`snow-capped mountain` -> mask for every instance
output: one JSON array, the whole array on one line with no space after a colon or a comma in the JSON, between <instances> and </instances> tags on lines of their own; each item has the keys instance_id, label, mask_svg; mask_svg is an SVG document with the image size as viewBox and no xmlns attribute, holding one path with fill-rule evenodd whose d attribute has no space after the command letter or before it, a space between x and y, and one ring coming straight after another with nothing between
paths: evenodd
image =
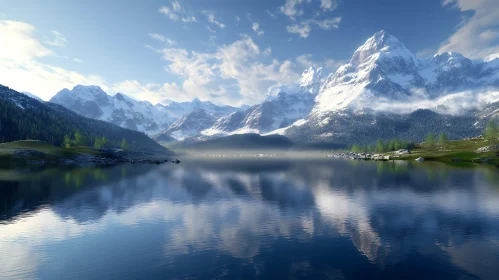
<instances>
[{"instance_id":1,"label":"snow-capped mountain","mask_svg":"<svg viewBox=\"0 0 499 280\"><path fill-rule=\"evenodd\" d=\"M499 106L499 61L496 55L480 60L471 60L457 53L441 53L426 59L419 59L393 36L382 31L377 33L356 50L349 63L340 67L334 74L330 74L322 83L316 102L309 116L287 128L272 132L298 137L302 135L313 135L316 140L348 142L355 135L360 138L366 136L366 141L373 141L368 136L381 138L401 136L406 133L410 140L423 136L426 132L424 126L428 129L434 128L454 136L478 133L481 125L478 114L479 110L485 108L492 111ZM461 124L466 124L467 129L454 121L460 118ZM421 111L415 114L418 109L428 109L432 111Z\"/></svg>"},{"instance_id":2,"label":"snow-capped mountain","mask_svg":"<svg viewBox=\"0 0 499 280\"><path fill-rule=\"evenodd\" d=\"M178 140L189 138L204 139L242 133L279 134L288 136L298 141L313 141L347 143L358 141L370 142L375 138L406 137L413 140L421 138L429 129L438 132L445 132L452 137L470 136L479 132L488 118L498 116L499 108L499 54L480 59L471 60L458 53L440 53L421 60L395 37L382 30L370 38L354 52L349 62L327 76L323 76L323 69L311 67L305 71L296 83L271 87L260 104L245 109L217 105L196 99L191 102L152 105L148 102L138 102L120 93L110 97L98 87L77 86L72 90L62 90L51 101L60 104L81 114L145 132L161 140L174 138Z\"/></svg>"},{"instance_id":3,"label":"snow-capped mountain","mask_svg":"<svg viewBox=\"0 0 499 280\"><path fill-rule=\"evenodd\" d=\"M298 83L286 86L278 86L270 88L263 102L250 108L243 112L235 112L225 117L219 118L212 127L201 132L201 134L205 136L224 135L236 133L266 133L281 128L289 126L297 120L307 116L315 103L314 100L319 90L322 77L322 68L317 68L310 67L302 75Z\"/></svg>"},{"instance_id":4,"label":"snow-capped mountain","mask_svg":"<svg viewBox=\"0 0 499 280\"><path fill-rule=\"evenodd\" d=\"M198 109L191 112L176 121L167 129L154 137L156 139L159 141L165 138L165 136L169 136L175 138L173 139L182 140L188 137L192 137L197 135L203 130L208 128L214 124L216 120L215 116L208 113L202 109Z\"/></svg>"},{"instance_id":5,"label":"snow-capped mountain","mask_svg":"<svg viewBox=\"0 0 499 280\"><path fill-rule=\"evenodd\" d=\"M303 73L301 79L294 84L270 88L268 93L263 101L245 111L234 112L217 120L213 126L201 132L199 139L242 133L281 134L289 136L296 140L338 141L346 143L353 140L355 134L366 141L371 141L373 137L385 138L406 135L410 140L425 134L423 119L430 128L446 132L454 137L477 133L483 124L483 118L479 116L477 108L495 113L499 104L499 55L493 55L483 59L471 60L458 53L441 53L421 60L395 37L384 31L379 31L355 51L350 61L323 79L322 69L310 68Z\"/></svg>"},{"instance_id":6,"label":"snow-capped mountain","mask_svg":"<svg viewBox=\"0 0 499 280\"><path fill-rule=\"evenodd\" d=\"M43 100L39 97L28 92L19 92L29 97L37 100L41 102L43 102Z\"/></svg>"},{"instance_id":7,"label":"snow-capped mountain","mask_svg":"<svg viewBox=\"0 0 499 280\"><path fill-rule=\"evenodd\" d=\"M61 105L84 116L109 122L127 128L141 131L149 135L154 135L167 129L170 125L183 116L193 111L201 109L211 115L215 118L219 118L238 110L238 108L227 106L219 106L209 102L203 102L196 98L191 102L181 102L183 103L172 102L167 105L158 104L154 105L147 101L137 101L121 93L111 96L106 93L99 86L87 86L77 85L72 90L64 89L57 93L50 101Z\"/></svg>"},{"instance_id":8,"label":"snow-capped mountain","mask_svg":"<svg viewBox=\"0 0 499 280\"><path fill-rule=\"evenodd\" d=\"M367 40L365 44L357 49L348 64L342 66L333 74L326 79L322 86L311 115L316 116L348 109L355 111L361 111L367 108L378 111L388 103L391 111L398 111L399 103L413 104L413 110L420 109L418 104L424 101L431 101L436 105L452 102L451 94L466 91L475 92L480 89L499 86L499 61L491 57L487 59L473 61L457 53L441 53L429 58L420 60L397 39L383 30Z\"/></svg>"},{"instance_id":9,"label":"snow-capped mountain","mask_svg":"<svg viewBox=\"0 0 499 280\"><path fill-rule=\"evenodd\" d=\"M156 133L168 126L174 119L168 116L166 110L160 106L155 106L146 101L137 101L121 93L111 96L106 93L99 86L87 86L77 85L72 90L64 89L58 92L50 101L50 102L59 104L79 114L90 118L102 120L127 128L144 132L150 134Z\"/></svg>"},{"instance_id":10,"label":"snow-capped mountain","mask_svg":"<svg viewBox=\"0 0 499 280\"><path fill-rule=\"evenodd\" d=\"M184 116L194 111L199 110L203 110L208 114L218 119L219 118L230 114L239 110L243 110L247 107L236 108L231 106L217 105L209 101L201 101L197 98L196 98L189 102L170 102L166 105L159 105L166 109L170 117L174 119L179 119Z\"/></svg>"}]
</instances>

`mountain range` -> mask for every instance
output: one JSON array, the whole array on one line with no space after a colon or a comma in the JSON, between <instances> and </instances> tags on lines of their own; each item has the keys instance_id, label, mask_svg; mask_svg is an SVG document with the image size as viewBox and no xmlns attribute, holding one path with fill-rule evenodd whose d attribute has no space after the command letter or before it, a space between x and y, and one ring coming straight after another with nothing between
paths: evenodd
<instances>
[{"instance_id":1,"label":"mountain range","mask_svg":"<svg viewBox=\"0 0 499 280\"><path fill-rule=\"evenodd\" d=\"M77 85L72 90L64 89L58 92L55 96L50 99L50 102L58 104L86 117L106 121L125 128L141 131L149 135L154 135L169 128L175 121L195 110L202 110L214 118L219 118L241 109L229 106L222 106L216 105L209 101L203 102L198 99L188 102L171 102L166 105L159 104L153 105L147 101L138 101L129 97L123 93L118 93L113 96L109 95L97 86L91 86Z\"/></svg>"},{"instance_id":2,"label":"mountain range","mask_svg":"<svg viewBox=\"0 0 499 280\"><path fill-rule=\"evenodd\" d=\"M458 53L442 53L423 59L419 58L409 50L395 37L384 31L379 31L355 51L349 63L342 66L335 72L323 77L321 69L311 68L304 72L300 81L294 85L280 87L270 92L261 104L252 107L243 113L236 113L220 119L210 128L200 132L200 139L207 139L202 136L227 135L244 132L285 135L298 142L327 143L341 143L346 144L354 142L371 143L377 138L386 139L398 137L418 141L422 140L429 131L447 133L450 137L457 138L479 135L488 119L499 116L499 54L482 59L471 60ZM299 105L303 110L297 114L291 109ZM281 121L283 117L292 124Z\"/></svg>"},{"instance_id":3,"label":"mountain range","mask_svg":"<svg viewBox=\"0 0 499 280\"><path fill-rule=\"evenodd\" d=\"M111 96L96 86L76 86L71 90L63 89L50 100L87 117L107 121L123 127L144 132L161 142L167 142L177 140L191 143L235 134L254 133L265 135L277 134L286 136L296 142L349 144L353 142L372 143L376 138L387 139L398 137L416 141L422 140L429 131L447 133L451 139L479 135L488 119L499 117L499 54L480 59L469 59L458 53L441 53L425 58L419 58L395 37L382 30L370 38L354 52L349 62L326 76L322 68L309 67L294 84L271 87L261 103L251 106L236 107L216 105L196 99L190 102L151 105L148 101L137 101L121 93Z\"/></svg>"},{"instance_id":4,"label":"mountain range","mask_svg":"<svg viewBox=\"0 0 499 280\"><path fill-rule=\"evenodd\" d=\"M105 137L109 147L119 147L121 142L125 139L132 149L148 152L161 153L169 153L168 150L143 133L136 131L120 127L107 122L91 119L80 115L57 104L49 102L44 102L4 86L0 84L0 142L7 142L19 140L31 139L44 141L53 145L60 146L63 144L65 137L72 137L77 130L80 134L85 145L93 146L96 140Z\"/></svg>"}]
</instances>

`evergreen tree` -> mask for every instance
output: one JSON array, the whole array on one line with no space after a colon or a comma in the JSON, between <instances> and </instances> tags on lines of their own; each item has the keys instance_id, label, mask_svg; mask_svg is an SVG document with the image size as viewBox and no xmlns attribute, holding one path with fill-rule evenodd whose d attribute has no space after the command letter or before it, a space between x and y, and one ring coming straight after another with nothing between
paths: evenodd
<instances>
[{"instance_id":1,"label":"evergreen tree","mask_svg":"<svg viewBox=\"0 0 499 280\"><path fill-rule=\"evenodd\" d=\"M72 143L71 139L69 135L65 135L64 137L64 141L62 146L67 149L71 148L72 144Z\"/></svg>"},{"instance_id":2,"label":"evergreen tree","mask_svg":"<svg viewBox=\"0 0 499 280\"><path fill-rule=\"evenodd\" d=\"M397 150L399 150L403 148L402 143L403 142L399 139L395 139L394 144L394 148L395 152Z\"/></svg>"},{"instance_id":3,"label":"evergreen tree","mask_svg":"<svg viewBox=\"0 0 499 280\"><path fill-rule=\"evenodd\" d=\"M443 145L447 144L448 140L448 138L446 134L444 133L440 133L439 138L439 144Z\"/></svg>"},{"instance_id":4,"label":"evergreen tree","mask_svg":"<svg viewBox=\"0 0 499 280\"><path fill-rule=\"evenodd\" d=\"M370 143L367 147L367 152L371 153L375 151L374 146L371 144Z\"/></svg>"},{"instance_id":5,"label":"evergreen tree","mask_svg":"<svg viewBox=\"0 0 499 280\"><path fill-rule=\"evenodd\" d=\"M384 152L385 147L382 140L378 139L376 143L376 152L380 153Z\"/></svg>"},{"instance_id":6,"label":"evergreen tree","mask_svg":"<svg viewBox=\"0 0 499 280\"><path fill-rule=\"evenodd\" d=\"M76 131L74 134L74 142L75 146L85 146L85 140L84 136L80 131Z\"/></svg>"},{"instance_id":7,"label":"evergreen tree","mask_svg":"<svg viewBox=\"0 0 499 280\"><path fill-rule=\"evenodd\" d=\"M490 120L485 131L484 132L484 136L489 140L495 141L495 140L498 135L499 131L496 123L492 120Z\"/></svg>"},{"instance_id":8,"label":"evergreen tree","mask_svg":"<svg viewBox=\"0 0 499 280\"><path fill-rule=\"evenodd\" d=\"M428 133L428 134L426 138L426 143L429 147L433 147L435 143L435 136L433 132L432 132Z\"/></svg>"},{"instance_id":9,"label":"evergreen tree","mask_svg":"<svg viewBox=\"0 0 499 280\"><path fill-rule=\"evenodd\" d=\"M127 150L129 147L127 142L126 139L123 138L121 144L122 145L120 145L123 150Z\"/></svg>"},{"instance_id":10,"label":"evergreen tree","mask_svg":"<svg viewBox=\"0 0 499 280\"><path fill-rule=\"evenodd\" d=\"M107 142L107 138L105 137L97 137L95 141L94 146L96 148L104 148L106 146Z\"/></svg>"}]
</instances>

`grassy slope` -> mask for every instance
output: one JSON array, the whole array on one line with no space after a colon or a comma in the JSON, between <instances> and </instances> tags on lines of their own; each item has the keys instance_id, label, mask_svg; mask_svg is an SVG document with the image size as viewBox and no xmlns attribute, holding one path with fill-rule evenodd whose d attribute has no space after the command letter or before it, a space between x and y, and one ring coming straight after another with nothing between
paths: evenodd
<instances>
[{"instance_id":1,"label":"grassy slope","mask_svg":"<svg viewBox=\"0 0 499 280\"><path fill-rule=\"evenodd\" d=\"M472 162L473 160L483 158L488 158L490 164L499 164L498 150L484 153L477 153L476 150L482 147L493 145L492 141L481 139L473 139L471 140L463 140L449 141L447 144L443 145L438 144L433 147L420 147L413 150L411 155L406 155L401 158L405 160L411 160L422 156L425 160L452 163L459 165L468 164ZM461 162L455 163L450 159L455 159L453 158L461 160Z\"/></svg>"},{"instance_id":2,"label":"grassy slope","mask_svg":"<svg viewBox=\"0 0 499 280\"><path fill-rule=\"evenodd\" d=\"M85 147L74 148L66 149L59 147L54 146L41 141L14 141L16 142L0 143L0 158L9 159L17 156L19 152L28 151L29 155L26 156L18 155L24 159L37 159L54 160L62 158L69 158L80 154L103 155L103 153L97 150L91 148Z\"/></svg>"}]
</instances>

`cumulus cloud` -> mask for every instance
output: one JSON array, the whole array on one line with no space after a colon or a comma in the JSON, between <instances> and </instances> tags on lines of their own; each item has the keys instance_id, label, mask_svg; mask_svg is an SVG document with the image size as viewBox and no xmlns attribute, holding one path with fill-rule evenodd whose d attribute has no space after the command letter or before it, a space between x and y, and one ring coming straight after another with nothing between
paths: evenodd
<instances>
[{"instance_id":1,"label":"cumulus cloud","mask_svg":"<svg viewBox=\"0 0 499 280\"><path fill-rule=\"evenodd\" d=\"M331 11L337 8L338 4L335 0L321 0L321 5L320 7L325 11Z\"/></svg>"},{"instance_id":2,"label":"cumulus cloud","mask_svg":"<svg viewBox=\"0 0 499 280\"><path fill-rule=\"evenodd\" d=\"M58 47L62 47L66 46L67 42L67 40L64 36L64 35L56 31L52 30L51 33L52 37L51 38L45 37L45 43L50 45Z\"/></svg>"},{"instance_id":3,"label":"cumulus cloud","mask_svg":"<svg viewBox=\"0 0 499 280\"><path fill-rule=\"evenodd\" d=\"M293 19L297 16L303 15L303 11L298 9L297 7L298 5L307 2L305 3L309 3L312 1L310 0L286 0L285 4L283 6L279 7L279 10L285 15Z\"/></svg>"},{"instance_id":4,"label":"cumulus cloud","mask_svg":"<svg viewBox=\"0 0 499 280\"><path fill-rule=\"evenodd\" d=\"M308 37L310 32L311 32L311 28L309 24L295 24L287 26L287 31L290 33L300 34L298 35L303 38L307 38Z\"/></svg>"},{"instance_id":5,"label":"cumulus cloud","mask_svg":"<svg viewBox=\"0 0 499 280\"><path fill-rule=\"evenodd\" d=\"M312 0L286 0L284 4L283 5L279 7L280 12L287 16L291 19L293 20L297 17L303 15L304 13L303 9L300 9L298 6L302 4L308 4L312 3ZM336 9L339 3L335 0L319 0L320 2L320 8L325 12L332 11Z\"/></svg>"},{"instance_id":6,"label":"cumulus cloud","mask_svg":"<svg viewBox=\"0 0 499 280\"><path fill-rule=\"evenodd\" d=\"M259 23L255 22L252 24L252 28L258 36L262 36L264 33L264 32L261 28L260 30L260 26Z\"/></svg>"},{"instance_id":7,"label":"cumulus cloud","mask_svg":"<svg viewBox=\"0 0 499 280\"><path fill-rule=\"evenodd\" d=\"M466 56L474 58L478 58L499 52L499 33L496 28L499 24L499 1L495 0L446 0L442 2L444 6L451 6L457 8L463 12L473 11L472 16L463 20L454 34L443 43L439 50L441 52L453 51L462 53Z\"/></svg>"},{"instance_id":8,"label":"cumulus cloud","mask_svg":"<svg viewBox=\"0 0 499 280\"><path fill-rule=\"evenodd\" d=\"M186 10L182 7L178 1L173 1L170 6L162 6L159 10L160 13L166 15L170 20L175 21L190 22L197 22L197 19L192 15L188 14Z\"/></svg>"},{"instance_id":9,"label":"cumulus cloud","mask_svg":"<svg viewBox=\"0 0 499 280\"><path fill-rule=\"evenodd\" d=\"M285 84L293 82L299 77L295 70L296 65L289 61L282 62L270 58L271 49L261 50L250 37L245 36L229 45L219 46L215 52L207 53L201 53L178 48L155 49L168 64L165 69L171 73L178 76L184 81L180 84L165 84L156 88L161 99L172 99L178 101L191 100L195 97L212 100L227 104L253 104L261 101L270 86Z\"/></svg>"},{"instance_id":10,"label":"cumulus cloud","mask_svg":"<svg viewBox=\"0 0 499 280\"><path fill-rule=\"evenodd\" d=\"M210 11L203 11L203 12L207 17L208 22L212 23L216 25L220 28L224 28L225 26L226 25L217 20L214 13Z\"/></svg>"},{"instance_id":11,"label":"cumulus cloud","mask_svg":"<svg viewBox=\"0 0 499 280\"><path fill-rule=\"evenodd\" d=\"M0 21L0 84L6 85L16 90L29 92L47 100L60 90L64 88L70 88L77 84L98 84L106 89L106 83L101 77L94 75L85 75L59 67L44 63L39 59L49 56L56 55L53 51L46 48L35 36L35 27L24 22L12 21Z\"/></svg>"},{"instance_id":12,"label":"cumulus cloud","mask_svg":"<svg viewBox=\"0 0 499 280\"><path fill-rule=\"evenodd\" d=\"M287 32L292 33L299 34L299 36L303 38L307 38L312 30L312 26L314 25L321 29L326 30L330 30L334 28L339 28L341 21L341 17L336 17L334 18L330 18L323 20L316 20L314 19L302 21L300 23L294 24L287 26Z\"/></svg>"}]
</instances>

